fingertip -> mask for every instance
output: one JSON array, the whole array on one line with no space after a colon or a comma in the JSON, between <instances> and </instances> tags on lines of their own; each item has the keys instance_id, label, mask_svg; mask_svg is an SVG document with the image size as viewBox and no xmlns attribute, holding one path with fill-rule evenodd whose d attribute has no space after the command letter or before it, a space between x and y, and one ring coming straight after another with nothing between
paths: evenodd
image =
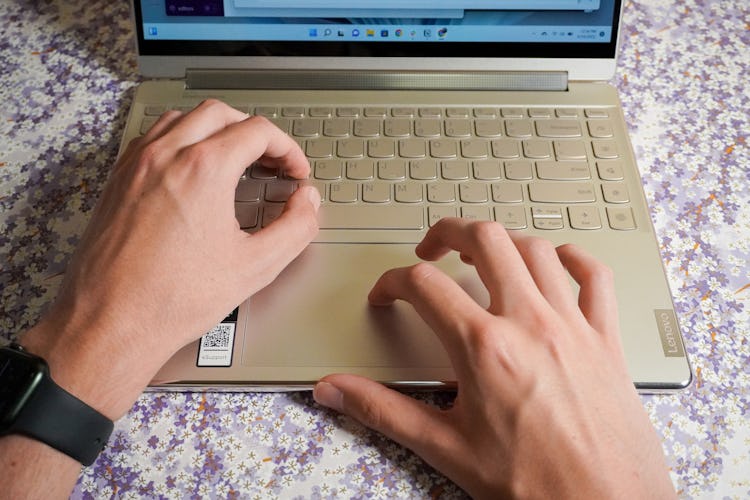
<instances>
[{"instance_id":1,"label":"fingertip","mask_svg":"<svg viewBox=\"0 0 750 500\"><path fill-rule=\"evenodd\" d=\"M343 393L336 386L325 380L321 380L313 387L313 397L316 402L321 405L335 410L339 412L343 412Z\"/></svg>"},{"instance_id":2,"label":"fingertip","mask_svg":"<svg viewBox=\"0 0 750 500\"><path fill-rule=\"evenodd\" d=\"M321 194L315 186L309 185L299 187L299 191L303 192L304 194L315 209L317 211L321 204L322 198Z\"/></svg>"}]
</instances>

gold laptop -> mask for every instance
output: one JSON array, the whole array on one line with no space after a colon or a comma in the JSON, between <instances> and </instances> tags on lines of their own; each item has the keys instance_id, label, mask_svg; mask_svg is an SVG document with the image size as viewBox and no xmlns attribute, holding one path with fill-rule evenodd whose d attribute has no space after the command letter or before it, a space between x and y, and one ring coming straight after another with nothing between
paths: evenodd
<instances>
[{"instance_id":1,"label":"gold laptop","mask_svg":"<svg viewBox=\"0 0 750 500\"><path fill-rule=\"evenodd\" d=\"M203 338L179 351L156 376L151 387L163 389L276 390L308 388L328 372L354 372L401 388L452 387L456 378L440 342L407 304L375 309L368 306L367 293L384 270L415 263L414 247L437 220L450 216L494 220L511 230L583 246L614 270L620 310L622 338L629 368L638 390L649 392L677 390L690 384L691 374L616 90L605 82L614 74L622 0L475 0L464 3L420 0L341 2L333 0L133 0L140 71L149 80L139 85L122 143L145 132L167 108L187 110L208 97L216 97L248 113L266 116L301 144L311 163L311 181L322 193L319 237L267 288L252 297ZM297 184L251 164L238 183L235 199L237 219L251 233L272 222ZM473 269L452 255L439 264L482 304L489 300Z\"/></svg>"}]
</instances>

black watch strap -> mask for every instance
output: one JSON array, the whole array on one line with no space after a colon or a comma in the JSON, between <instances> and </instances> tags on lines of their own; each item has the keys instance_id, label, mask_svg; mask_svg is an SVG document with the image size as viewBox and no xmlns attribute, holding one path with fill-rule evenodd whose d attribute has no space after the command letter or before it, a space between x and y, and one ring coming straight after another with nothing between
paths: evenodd
<instances>
[{"instance_id":1,"label":"black watch strap","mask_svg":"<svg viewBox=\"0 0 750 500\"><path fill-rule=\"evenodd\" d=\"M106 444L114 426L113 422L89 406L57 385L49 376L44 376L9 431L27 435L45 443L77 460L85 466L91 465Z\"/></svg>"}]
</instances>

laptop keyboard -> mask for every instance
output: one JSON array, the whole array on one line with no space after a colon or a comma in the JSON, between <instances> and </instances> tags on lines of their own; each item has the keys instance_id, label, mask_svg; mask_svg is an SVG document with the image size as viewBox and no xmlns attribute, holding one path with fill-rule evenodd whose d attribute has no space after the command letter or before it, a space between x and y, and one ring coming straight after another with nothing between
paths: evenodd
<instances>
[{"instance_id":1,"label":"laptop keyboard","mask_svg":"<svg viewBox=\"0 0 750 500\"><path fill-rule=\"evenodd\" d=\"M624 177L624 170L610 115L615 110L567 108L419 107L308 107L282 106L237 107L247 113L265 116L299 143L311 163L311 177L305 181L277 178L274 170L252 164L238 183L235 199L236 214L242 228L251 231L265 226L278 217L288 196L303 182L316 186L321 194L321 230L345 229L368 230L424 230L445 216L500 221L507 229L556 231L567 228L584 231L633 230L637 227ZM143 134L166 108L162 106L148 106L140 129Z\"/></svg>"}]
</instances>

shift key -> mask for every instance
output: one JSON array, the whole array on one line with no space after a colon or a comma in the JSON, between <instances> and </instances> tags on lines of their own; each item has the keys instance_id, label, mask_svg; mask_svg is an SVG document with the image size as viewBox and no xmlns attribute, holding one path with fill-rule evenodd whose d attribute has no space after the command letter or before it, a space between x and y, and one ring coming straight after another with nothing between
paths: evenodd
<instances>
[{"instance_id":1,"label":"shift key","mask_svg":"<svg viewBox=\"0 0 750 500\"><path fill-rule=\"evenodd\" d=\"M530 200L534 202L551 203L587 203L596 201L595 190L593 184L589 183L555 182L539 182L529 185L529 194Z\"/></svg>"}]
</instances>

